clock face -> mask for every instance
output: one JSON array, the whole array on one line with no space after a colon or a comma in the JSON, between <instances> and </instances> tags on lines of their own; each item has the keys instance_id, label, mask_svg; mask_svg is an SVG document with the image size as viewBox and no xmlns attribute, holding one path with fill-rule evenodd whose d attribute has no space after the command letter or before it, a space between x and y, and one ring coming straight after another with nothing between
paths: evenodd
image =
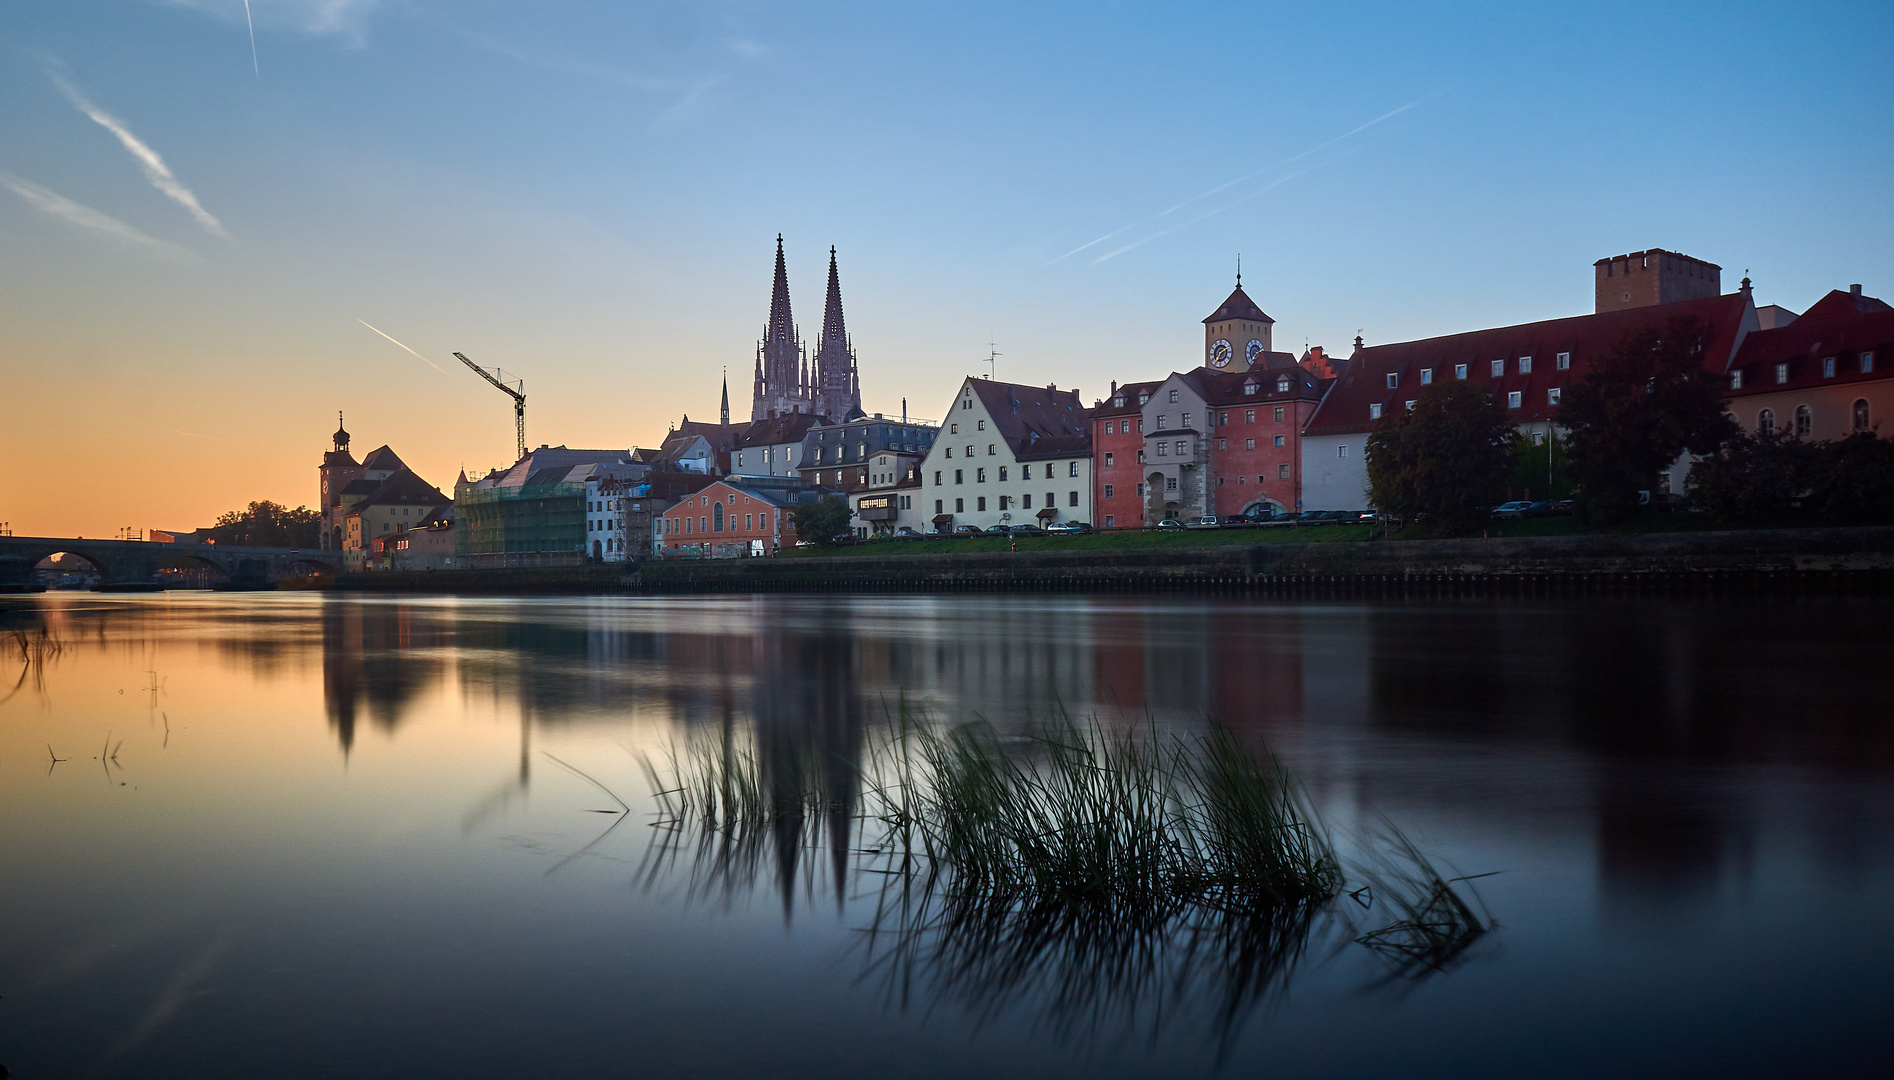
<instances>
[{"instance_id":1,"label":"clock face","mask_svg":"<svg viewBox=\"0 0 1894 1080\"><path fill-rule=\"evenodd\" d=\"M1219 339L1212 344L1210 351L1210 362L1212 366L1219 368L1225 367L1230 363L1232 356L1232 349L1229 341Z\"/></svg>"},{"instance_id":2,"label":"clock face","mask_svg":"<svg viewBox=\"0 0 1894 1080\"><path fill-rule=\"evenodd\" d=\"M1263 346L1260 340L1252 339L1248 344L1246 348L1246 358L1253 363L1256 359L1263 351Z\"/></svg>"}]
</instances>

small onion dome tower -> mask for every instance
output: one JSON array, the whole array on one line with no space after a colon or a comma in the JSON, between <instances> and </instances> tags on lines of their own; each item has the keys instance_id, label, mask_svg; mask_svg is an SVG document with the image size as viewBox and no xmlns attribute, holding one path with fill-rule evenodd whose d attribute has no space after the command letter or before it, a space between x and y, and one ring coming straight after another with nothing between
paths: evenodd
<instances>
[{"instance_id":1,"label":"small onion dome tower","mask_svg":"<svg viewBox=\"0 0 1894 1080\"><path fill-rule=\"evenodd\" d=\"M338 410L338 428L333 437L335 451L346 451L350 441L350 436L343 425L343 413Z\"/></svg>"}]
</instances>

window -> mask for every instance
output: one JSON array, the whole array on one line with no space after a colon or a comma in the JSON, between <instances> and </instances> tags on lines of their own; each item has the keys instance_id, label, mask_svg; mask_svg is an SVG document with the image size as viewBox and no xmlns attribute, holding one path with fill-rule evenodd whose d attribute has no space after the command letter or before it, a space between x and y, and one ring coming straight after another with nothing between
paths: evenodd
<instances>
[{"instance_id":1,"label":"window","mask_svg":"<svg viewBox=\"0 0 1894 1080\"><path fill-rule=\"evenodd\" d=\"M1156 416L1156 422L1158 430L1162 431L1168 429L1167 417L1164 413Z\"/></svg>"},{"instance_id":2,"label":"window","mask_svg":"<svg viewBox=\"0 0 1894 1080\"><path fill-rule=\"evenodd\" d=\"M1491 376L1495 378L1503 377L1504 373L1504 361L1503 360L1495 360L1491 362Z\"/></svg>"},{"instance_id":3,"label":"window","mask_svg":"<svg viewBox=\"0 0 1894 1080\"><path fill-rule=\"evenodd\" d=\"M1509 409L1522 407L1522 391L1512 391L1507 393L1507 406Z\"/></svg>"},{"instance_id":4,"label":"window","mask_svg":"<svg viewBox=\"0 0 1894 1080\"><path fill-rule=\"evenodd\" d=\"M942 482L942 473L939 469L934 472L934 477L933 482L934 486L941 486Z\"/></svg>"},{"instance_id":5,"label":"window","mask_svg":"<svg viewBox=\"0 0 1894 1080\"><path fill-rule=\"evenodd\" d=\"M1273 439L1273 445L1276 447L1281 447L1285 445L1285 436L1277 435Z\"/></svg>"},{"instance_id":6,"label":"window","mask_svg":"<svg viewBox=\"0 0 1894 1080\"><path fill-rule=\"evenodd\" d=\"M1468 365L1463 363L1455 365L1454 369L1456 380L1465 380L1468 376Z\"/></svg>"},{"instance_id":7,"label":"window","mask_svg":"<svg viewBox=\"0 0 1894 1080\"><path fill-rule=\"evenodd\" d=\"M1522 375L1530 374L1532 371L1533 356L1523 356L1518 358L1518 373Z\"/></svg>"},{"instance_id":8,"label":"window","mask_svg":"<svg viewBox=\"0 0 1894 1080\"><path fill-rule=\"evenodd\" d=\"M1822 363L1822 378L1831 378L1835 377L1836 371L1836 358L1831 356L1823 358Z\"/></svg>"},{"instance_id":9,"label":"window","mask_svg":"<svg viewBox=\"0 0 1894 1080\"><path fill-rule=\"evenodd\" d=\"M1166 491L1173 491L1178 489L1178 482L1176 477L1166 477L1165 488Z\"/></svg>"},{"instance_id":10,"label":"window","mask_svg":"<svg viewBox=\"0 0 1894 1080\"><path fill-rule=\"evenodd\" d=\"M1171 403L1177 403L1179 400L1179 391L1176 389L1170 389L1168 397L1168 401Z\"/></svg>"},{"instance_id":11,"label":"window","mask_svg":"<svg viewBox=\"0 0 1894 1080\"><path fill-rule=\"evenodd\" d=\"M1149 399L1149 392L1139 393L1138 402L1141 406L1147 403Z\"/></svg>"},{"instance_id":12,"label":"window","mask_svg":"<svg viewBox=\"0 0 1894 1080\"><path fill-rule=\"evenodd\" d=\"M1115 459L1115 453L1111 452L1106 452L1104 455L1104 464L1106 468L1113 467Z\"/></svg>"},{"instance_id":13,"label":"window","mask_svg":"<svg viewBox=\"0 0 1894 1080\"><path fill-rule=\"evenodd\" d=\"M945 458L953 458L953 451L951 445L945 449Z\"/></svg>"},{"instance_id":14,"label":"window","mask_svg":"<svg viewBox=\"0 0 1894 1080\"><path fill-rule=\"evenodd\" d=\"M977 422L977 430L985 430L985 421L982 419Z\"/></svg>"},{"instance_id":15,"label":"window","mask_svg":"<svg viewBox=\"0 0 1894 1080\"><path fill-rule=\"evenodd\" d=\"M1254 438L1246 438L1244 441L1244 449L1247 451L1253 451L1255 448L1255 442Z\"/></svg>"},{"instance_id":16,"label":"window","mask_svg":"<svg viewBox=\"0 0 1894 1080\"><path fill-rule=\"evenodd\" d=\"M1187 452L1187 442L1184 440L1177 440L1175 444L1175 454L1178 456L1185 456Z\"/></svg>"},{"instance_id":17,"label":"window","mask_svg":"<svg viewBox=\"0 0 1894 1080\"><path fill-rule=\"evenodd\" d=\"M1794 415L1795 435L1800 436L1806 436L1811 434L1812 426L1812 419L1810 410L1807 405L1801 405L1796 408Z\"/></svg>"},{"instance_id":18,"label":"window","mask_svg":"<svg viewBox=\"0 0 1894 1080\"><path fill-rule=\"evenodd\" d=\"M950 426L950 434L958 434L958 427L957 423L951 423Z\"/></svg>"},{"instance_id":19,"label":"window","mask_svg":"<svg viewBox=\"0 0 1894 1080\"><path fill-rule=\"evenodd\" d=\"M1731 372L1730 379L1730 388L1733 390L1740 390L1743 386L1743 372L1740 368Z\"/></svg>"},{"instance_id":20,"label":"window","mask_svg":"<svg viewBox=\"0 0 1894 1080\"><path fill-rule=\"evenodd\" d=\"M970 458L975 456L975 448L971 445L964 446L964 456Z\"/></svg>"},{"instance_id":21,"label":"window","mask_svg":"<svg viewBox=\"0 0 1894 1080\"><path fill-rule=\"evenodd\" d=\"M1340 444L1338 447L1338 458L1346 458L1348 448L1346 444Z\"/></svg>"},{"instance_id":22,"label":"window","mask_svg":"<svg viewBox=\"0 0 1894 1080\"><path fill-rule=\"evenodd\" d=\"M976 508L977 512L986 512L986 503L987 501L985 497L978 497L976 500Z\"/></svg>"},{"instance_id":23,"label":"window","mask_svg":"<svg viewBox=\"0 0 1894 1080\"><path fill-rule=\"evenodd\" d=\"M1774 435L1774 415L1772 410L1764 409L1758 414L1757 429L1758 433L1764 435Z\"/></svg>"},{"instance_id":24,"label":"window","mask_svg":"<svg viewBox=\"0 0 1894 1080\"><path fill-rule=\"evenodd\" d=\"M1290 479L1292 465L1285 463L1278 466L1278 478L1285 480ZM1259 484L1262 478L1259 476Z\"/></svg>"},{"instance_id":25,"label":"window","mask_svg":"<svg viewBox=\"0 0 1894 1080\"><path fill-rule=\"evenodd\" d=\"M1399 384L1399 378L1398 373L1388 373L1385 378L1387 388L1392 389L1398 388Z\"/></svg>"},{"instance_id":26,"label":"window","mask_svg":"<svg viewBox=\"0 0 1894 1080\"><path fill-rule=\"evenodd\" d=\"M935 513L938 514L944 513L944 500L937 499L935 502Z\"/></svg>"},{"instance_id":27,"label":"window","mask_svg":"<svg viewBox=\"0 0 1894 1080\"><path fill-rule=\"evenodd\" d=\"M1107 528L1114 526L1115 516L1109 514L1105 516L1104 523Z\"/></svg>"},{"instance_id":28,"label":"window","mask_svg":"<svg viewBox=\"0 0 1894 1080\"><path fill-rule=\"evenodd\" d=\"M1075 490L1069 492L1068 506L1075 507L1079 505L1079 493Z\"/></svg>"},{"instance_id":29,"label":"window","mask_svg":"<svg viewBox=\"0 0 1894 1080\"><path fill-rule=\"evenodd\" d=\"M988 444L987 449L987 456L995 456L995 444Z\"/></svg>"},{"instance_id":30,"label":"window","mask_svg":"<svg viewBox=\"0 0 1894 1080\"><path fill-rule=\"evenodd\" d=\"M976 483L982 483L986 482L986 471L984 468L976 469Z\"/></svg>"},{"instance_id":31,"label":"window","mask_svg":"<svg viewBox=\"0 0 1894 1080\"><path fill-rule=\"evenodd\" d=\"M956 504L956 509L955 513L960 513L964 512L964 498L956 498L955 502Z\"/></svg>"},{"instance_id":32,"label":"window","mask_svg":"<svg viewBox=\"0 0 1894 1080\"><path fill-rule=\"evenodd\" d=\"M1243 393L1247 396L1253 396L1260 390L1259 383L1253 382L1246 382L1243 387Z\"/></svg>"},{"instance_id":33,"label":"window","mask_svg":"<svg viewBox=\"0 0 1894 1080\"><path fill-rule=\"evenodd\" d=\"M1285 419L1285 407L1280 406L1273 408L1273 421L1277 423L1282 423Z\"/></svg>"},{"instance_id":34,"label":"window","mask_svg":"<svg viewBox=\"0 0 1894 1080\"><path fill-rule=\"evenodd\" d=\"M1138 498L1142 499L1145 495L1145 485L1139 482L1136 486L1136 493Z\"/></svg>"},{"instance_id":35,"label":"window","mask_svg":"<svg viewBox=\"0 0 1894 1080\"><path fill-rule=\"evenodd\" d=\"M1420 373L1420 381L1421 385L1431 385L1433 381L1433 368L1423 368Z\"/></svg>"},{"instance_id":36,"label":"window","mask_svg":"<svg viewBox=\"0 0 1894 1080\"><path fill-rule=\"evenodd\" d=\"M753 521L754 515L752 514L745 514L745 531L754 531L754 526Z\"/></svg>"},{"instance_id":37,"label":"window","mask_svg":"<svg viewBox=\"0 0 1894 1080\"><path fill-rule=\"evenodd\" d=\"M1548 399L1548 406L1553 407L1558 407L1561 402L1561 388L1556 387L1548 389L1547 393Z\"/></svg>"},{"instance_id":38,"label":"window","mask_svg":"<svg viewBox=\"0 0 1894 1080\"><path fill-rule=\"evenodd\" d=\"M1229 416L1228 412L1221 412L1216 414L1216 426L1227 426L1229 422Z\"/></svg>"},{"instance_id":39,"label":"window","mask_svg":"<svg viewBox=\"0 0 1894 1080\"><path fill-rule=\"evenodd\" d=\"M1219 438L1217 441L1217 449L1220 451L1227 450L1227 439Z\"/></svg>"},{"instance_id":40,"label":"window","mask_svg":"<svg viewBox=\"0 0 1894 1080\"><path fill-rule=\"evenodd\" d=\"M1104 498L1109 499L1114 497L1114 485L1106 484L1108 485L1104 485L1103 492Z\"/></svg>"},{"instance_id":41,"label":"window","mask_svg":"<svg viewBox=\"0 0 1894 1080\"><path fill-rule=\"evenodd\" d=\"M1011 497L1003 495L998 497L998 509L1003 512L1011 509Z\"/></svg>"},{"instance_id":42,"label":"window","mask_svg":"<svg viewBox=\"0 0 1894 1080\"><path fill-rule=\"evenodd\" d=\"M1289 376L1285 375L1279 377L1276 384L1276 391L1280 393L1285 393L1289 391L1291 384Z\"/></svg>"},{"instance_id":43,"label":"window","mask_svg":"<svg viewBox=\"0 0 1894 1080\"><path fill-rule=\"evenodd\" d=\"M1123 408L1125 405L1125 399L1122 395L1112 398L1112 406L1115 408Z\"/></svg>"},{"instance_id":44,"label":"window","mask_svg":"<svg viewBox=\"0 0 1894 1080\"><path fill-rule=\"evenodd\" d=\"M954 483L957 485L964 483L963 470L957 469L955 471L955 479Z\"/></svg>"},{"instance_id":45,"label":"window","mask_svg":"<svg viewBox=\"0 0 1894 1080\"><path fill-rule=\"evenodd\" d=\"M1080 462L1075 460L1068 463L1068 477L1078 477L1080 474ZM1049 477L1052 474L1048 473Z\"/></svg>"},{"instance_id":46,"label":"window","mask_svg":"<svg viewBox=\"0 0 1894 1080\"><path fill-rule=\"evenodd\" d=\"M998 470L998 482L1006 482L1008 479L1008 472L1007 467L1000 467Z\"/></svg>"},{"instance_id":47,"label":"window","mask_svg":"<svg viewBox=\"0 0 1894 1080\"><path fill-rule=\"evenodd\" d=\"M1864 374L1871 373L1875 370L1875 353L1871 351L1863 351L1859 357L1859 371Z\"/></svg>"},{"instance_id":48,"label":"window","mask_svg":"<svg viewBox=\"0 0 1894 1080\"><path fill-rule=\"evenodd\" d=\"M1383 414L1383 406L1379 403L1373 403L1369 405L1369 418L1372 420L1377 420L1381 418Z\"/></svg>"},{"instance_id":49,"label":"window","mask_svg":"<svg viewBox=\"0 0 1894 1080\"><path fill-rule=\"evenodd\" d=\"M1245 412L1244 424L1254 424L1256 421L1256 410L1248 408Z\"/></svg>"},{"instance_id":50,"label":"window","mask_svg":"<svg viewBox=\"0 0 1894 1080\"><path fill-rule=\"evenodd\" d=\"M1775 364L1775 380L1777 384L1783 384L1788 381L1789 373L1789 364L1785 362Z\"/></svg>"},{"instance_id":51,"label":"window","mask_svg":"<svg viewBox=\"0 0 1894 1080\"><path fill-rule=\"evenodd\" d=\"M1569 370L1571 361L1571 352L1557 352L1555 359L1555 368L1560 371Z\"/></svg>"},{"instance_id":52,"label":"window","mask_svg":"<svg viewBox=\"0 0 1894 1080\"><path fill-rule=\"evenodd\" d=\"M1870 410L1869 403L1864 399L1859 399L1854 402L1852 429L1857 432L1864 432L1870 430Z\"/></svg>"},{"instance_id":53,"label":"window","mask_svg":"<svg viewBox=\"0 0 1894 1080\"><path fill-rule=\"evenodd\" d=\"M971 408L971 398L964 398L962 404L963 410Z\"/></svg>"},{"instance_id":54,"label":"window","mask_svg":"<svg viewBox=\"0 0 1894 1080\"><path fill-rule=\"evenodd\" d=\"M1192 425L1191 415L1188 411L1182 414L1181 428L1190 428Z\"/></svg>"},{"instance_id":55,"label":"window","mask_svg":"<svg viewBox=\"0 0 1894 1080\"><path fill-rule=\"evenodd\" d=\"M1157 456L1168 456L1168 444L1163 442L1158 442L1155 447Z\"/></svg>"},{"instance_id":56,"label":"window","mask_svg":"<svg viewBox=\"0 0 1894 1080\"><path fill-rule=\"evenodd\" d=\"M1404 402L1404 410L1411 412L1417 403L1415 399L1409 399Z\"/></svg>"}]
</instances>

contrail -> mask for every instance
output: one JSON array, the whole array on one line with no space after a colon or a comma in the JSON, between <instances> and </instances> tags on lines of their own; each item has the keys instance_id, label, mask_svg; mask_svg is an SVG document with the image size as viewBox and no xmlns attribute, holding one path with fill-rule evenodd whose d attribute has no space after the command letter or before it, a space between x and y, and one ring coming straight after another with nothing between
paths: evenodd
<instances>
[{"instance_id":1,"label":"contrail","mask_svg":"<svg viewBox=\"0 0 1894 1080\"><path fill-rule=\"evenodd\" d=\"M121 121L100 109L57 72L48 70L49 77L75 108L114 135L137 162L153 187L182 206L208 231L219 236L229 236L220 221L202 206L193 192L179 181L158 153L128 130Z\"/></svg>"},{"instance_id":2,"label":"contrail","mask_svg":"<svg viewBox=\"0 0 1894 1080\"><path fill-rule=\"evenodd\" d=\"M1321 144L1292 156L1242 175L1182 201L1150 217L1125 226L1071 250L1044 264L1049 266L1132 230L1161 220L1176 212L1270 171L1295 163L1345 140L1415 107L1439 95L1437 91L1398 107ZM1203 218L1197 218L1190 222L1169 228L1093 260L1095 265ZM1264 191L1279 185L1278 181L1266 187Z\"/></svg>"},{"instance_id":3,"label":"contrail","mask_svg":"<svg viewBox=\"0 0 1894 1080\"><path fill-rule=\"evenodd\" d=\"M362 320L358 319L361 324L408 352L442 373L447 374L446 370L441 368L426 357L371 325Z\"/></svg>"},{"instance_id":4,"label":"contrail","mask_svg":"<svg viewBox=\"0 0 1894 1080\"><path fill-rule=\"evenodd\" d=\"M256 77L260 80L260 67L258 66L256 45L254 34L254 27L249 0L244 0L244 4L249 32L250 42L252 46L253 58L253 71Z\"/></svg>"},{"instance_id":5,"label":"contrail","mask_svg":"<svg viewBox=\"0 0 1894 1080\"><path fill-rule=\"evenodd\" d=\"M105 232L134 243L165 249L174 249L175 245L148 235L132 226L10 173L0 172L0 186L11 190L33 207L77 226Z\"/></svg>"},{"instance_id":6,"label":"contrail","mask_svg":"<svg viewBox=\"0 0 1894 1080\"><path fill-rule=\"evenodd\" d=\"M1220 214L1261 196L1290 181L1326 165L1333 161L1314 164L1269 182L1260 188L1223 205L1117 249L1093 260L1093 264L1101 263L1161 237L1183 229ZM1343 151L1343 157L1355 151Z\"/></svg>"}]
</instances>

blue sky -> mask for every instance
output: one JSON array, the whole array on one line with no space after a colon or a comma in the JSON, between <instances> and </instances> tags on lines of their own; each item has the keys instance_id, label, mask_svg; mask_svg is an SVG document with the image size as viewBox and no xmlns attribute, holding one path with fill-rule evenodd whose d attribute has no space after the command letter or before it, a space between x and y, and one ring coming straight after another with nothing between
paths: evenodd
<instances>
[{"instance_id":1,"label":"blue sky","mask_svg":"<svg viewBox=\"0 0 1894 1080\"><path fill-rule=\"evenodd\" d=\"M785 236L799 324L814 339L828 245L837 246L868 408L931 416L997 340L1000 377L1104 393L1107 384L1189 367L1241 253L1246 287L1277 321L1277 347L1392 340L1590 310L1593 259L1659 245L1723 264L1727 289L1749 268L1760 300L1800 309L1834 286L1890 294L1890 5L1857 4L614 4L543 0L252 0L254 55L242 0L77 0L0 7L0 354L17 400L44 401L0 436L9 463L34 465L0 489L0 515L20 531L104 533L121 525L187 526L247 498L313 501L313 464L339 407L363 449L388 441L435 483L511 457L508 403L450 359L456 349L526 378L532 442L650 446L680 412L709 419L725 365L742 415L776 234ZM72 466L125 470L128 492L108 509L42 476ZM363 328L363 320L415 348L441 371Z\"/></svg>"}]
</instances>

